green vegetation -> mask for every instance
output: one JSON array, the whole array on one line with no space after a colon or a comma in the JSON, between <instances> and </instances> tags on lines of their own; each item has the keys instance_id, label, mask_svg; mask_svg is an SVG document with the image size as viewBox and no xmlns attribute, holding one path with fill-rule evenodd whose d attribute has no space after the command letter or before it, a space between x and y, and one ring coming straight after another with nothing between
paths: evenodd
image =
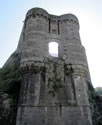
<instances>
[{"instance_id":1,"label":"green vegetation","mask_svg":"<svg viewBox=\"0 0 102 125\"><path fill-rule=\"evenodd\" d=\"M18 83L19 85L20 80L19 71L19 69L17 65L13 64L11 69L11 67L8 66L10 65L5 66L4 68L0 69L0 92L4 92L11 93L15 92L15 88L16 90L15 85L16 87Z\"/></svg>"},{"instance_id":2,"label":"green vegetation","mask_svg":"<svg viewBox=\"0 0 102 125\"><path fill-rule=\"evenodd\" d=\"M13 94L16 93L20 85L20 80L21 82L20 76L19 65L19 61L20 60L16 61L17 59L12 63L12 66L8 64L4 66L4 67L0 69L0 92L5 92L9 94ZM12 56L14 57L12 58L19 58L17 54L13 54Z\"/></svg>"},{"instance_id":3,"label":"green vegetation","mask_svg":"<svg viewBox=\"0 0 102 125\"><path fill-rule=\"evenodd\" d=\"M11 55L10 60L8 60L8 61L4 66L4 67L0 69L0 95L1 97L6 94L8 95L8 98L10 101L8 105L10 105L10 109L5 109L2 104L1 102L0 105L0 112L1 110L0 117L0 123L4 125L15 125L16 118L17 108L19 94L21 81L19 67L19 55L15 53ZM3 103L2 97L1 100Z\"/></svg>"},{"instance_id":4,"label":"green vegetation","mask_svg":"<svg viewBox=\"0 0 102 125\"><path fill-rule=\"evenodd\" d=\"M102 87L99 87L95 88L96 92L101 96L102 96Z\"/></svg>"},{"instance_id":5,"label":"green vegetation","mask_svg":"<svg viewBox=\"0 0 102 125\"><path fill-rule=\"evenodd\" d=\"M88 93L89 97L89 101L92 114L93 125L102 125L102 98L95 90L91 85L92 84L88 84L89 86L88 85L89 89Z\"/></svg>"},{"instance_id":6,"label":"green vegetation","mask_svg":"<svg viewBox=\"0 0 102 125\"><path fill-rule=\"evenodd\" d=\"M49 94L53 97L55 97L58 90L62 89L63 88L64 74L64 64L63 60L59 59L59 62L57 58L57 61L56 58L51 58L53 59L46 59L45 63L46 62L47 62L46 67L47 71L46 74L48 82L47 84L48 90L48 94Z\"/></svg>"}]
</instances>

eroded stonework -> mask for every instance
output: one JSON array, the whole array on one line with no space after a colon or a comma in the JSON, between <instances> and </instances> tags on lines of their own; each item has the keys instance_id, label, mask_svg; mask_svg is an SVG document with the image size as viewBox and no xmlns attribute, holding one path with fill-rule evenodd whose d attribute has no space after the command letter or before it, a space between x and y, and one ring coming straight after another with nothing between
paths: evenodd
<instances>
[{"instance_id":1,"label":"eroded stonework","mask_svg":"<svg viewBox=\"0 0 102 125\"><path fill-rule=\"evenodd\" d=\"M80 40L79 29L79 23L77 17L71 14L67 14L59 16L51 15L43 9L39 8L36 8L29 10L26 16L18 47L17 49L17 53L21 53L20 68L22 77L22 81L20 97L19 101L16 125L92 125L91 115L87 92L88 90L87 85L87 81L91 81L90 78L87 61L84 47L82 45ZM48 44L53 41L59 44L58 51L58 57L52 57L49 53Z\"/></svg>"}]
</instances>

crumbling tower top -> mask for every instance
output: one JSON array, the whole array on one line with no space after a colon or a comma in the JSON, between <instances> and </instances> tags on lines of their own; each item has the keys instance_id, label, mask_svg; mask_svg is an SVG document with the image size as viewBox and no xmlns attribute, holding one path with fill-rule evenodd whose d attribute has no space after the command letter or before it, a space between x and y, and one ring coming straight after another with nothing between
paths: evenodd
<instances>
[{"instance_id":1,"label":"crumbling tower top","mask_svg":"<svg viewBox=\"0 0 102 125\"><path fill-rule=\"evenodd\" d=\"M73 14L68 13L70 14L65 14L58 16L50 14L45 10L41 8L36 8L38 7L34 8L33 8L29 10L28 11L26 15L26 19L27 18L32 15L35 16L33 15L38 15L45 16L45 18L51 18L51 15L55 17L57 19L62 20L60 21L64 20L68 20L73 22L79 24L78 18Z\"/></svg>"}]
</instances>

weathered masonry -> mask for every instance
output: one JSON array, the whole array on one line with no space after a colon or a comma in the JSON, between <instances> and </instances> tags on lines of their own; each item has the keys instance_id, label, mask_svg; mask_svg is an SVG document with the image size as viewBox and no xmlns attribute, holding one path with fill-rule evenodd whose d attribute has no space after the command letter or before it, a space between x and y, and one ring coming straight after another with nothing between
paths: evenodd
<instances>
[{"instance_id":1,"label":"weathered masonry","mask_svg":"<svg viewBox=\"0 0 102 125\"><path fill-rule=\"evenodd\" d=\"M29 10L26 16L18 47L17 50L18 53L21 53L20 66L21 73L22 77L22 82L19 103L18 107L16 125L92 125L91 114L88 100L87 89L88 91L87 85L87 81L91 82L88 67L85 50L81 43L79 32L79 24L78 20L76 16L71 14L67 14L59 16L52 15L43 9L39 8L34 8ZM57 44L57 55L51 55L49 51L50 43L53 42Z\"/></svg>"}]
</instances>

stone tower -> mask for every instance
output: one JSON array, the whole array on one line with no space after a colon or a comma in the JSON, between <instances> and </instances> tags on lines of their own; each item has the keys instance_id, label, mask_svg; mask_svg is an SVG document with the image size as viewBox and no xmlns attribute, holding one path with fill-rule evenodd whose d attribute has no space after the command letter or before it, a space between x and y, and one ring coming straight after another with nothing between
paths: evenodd
<instances>
[{"instance_id":1,"label":"stone tower","mask_svg":"<svg viewBox=\"0 0 102 125\"><path fill-rule=\"evenodd\" d=\"M52 15L43 9L39 8L33 8L27 12L23 28L19 42L17 52L21 54L20 67L22 79L22 82L19 103L18 107L16 125L92 125L91 114L89 106L87 91L87 81L90 81L90 77L88 67L85 50L81 43L79 32L79 23L77 17L71 14L67 14L59 16ZM56 42L58 45L58 57L53 57L49 52L49 43Z\"/></svg>"}]
</instances>

